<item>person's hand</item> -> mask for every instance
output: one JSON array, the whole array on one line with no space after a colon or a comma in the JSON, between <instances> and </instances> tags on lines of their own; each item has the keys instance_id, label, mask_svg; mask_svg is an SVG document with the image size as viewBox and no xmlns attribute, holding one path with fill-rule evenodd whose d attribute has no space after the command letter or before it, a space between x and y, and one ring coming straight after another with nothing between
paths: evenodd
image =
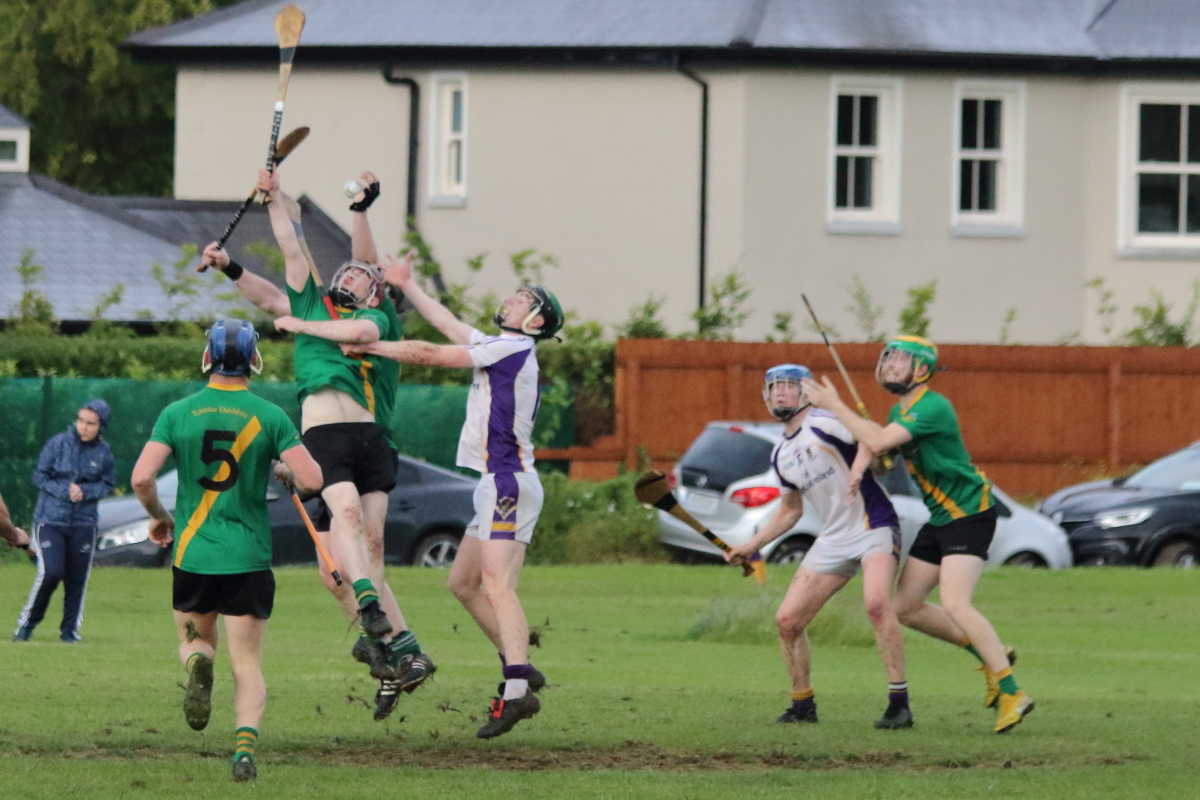
<instances>
[{"instance_id":1,"label":"person's hand","mask_svg":"<svg viewBox=\"0 0 1200 800\"><path fill-rule=\"evenodd\" d=\"M731 547L729 551L724 554L724 559L729 563L737 566L741 566L749 562L752 555L757 552L757 548L752 545L752 542L747 544Z\"/></svg>"},{"instance_id":2,"label":"person's hand","mask_svg":"<svg viewBox=\"0 0 1200 800\"><path fill-rule=\"evenodd\" d=\"M298 332L303 325L303 321L293 316L285 316L274 319L274 325L276 330L282 332Z\"/></svg>"},{"instance_id":3,"label":"person's hand","mask_svg":"<svg viewBox=\"0 0 1200 800\"><path fill-rule=\"evenodd\" d=\"M387 283L402 290L412 278L412 263L414 252L410 249L400 261L390 254L385 254L382 266L384 277Z\"/></svg>"},{"instance_id":4,"label":"person's hand","mask_svg":"<svg viewBox=\"0 0 1200 800\"><path fill-rule=\"evenodd\" d=\"M805 398L815 407L827 410L841 402L839 395L829 378L825 376L820 384L811 379L805 378L801 384Z\"/></svg>"},{"instance_id":5,"label":"person's hand","mask_svg":"<svg viewBox=\"0 0 1200 800\"><path fill-rule=\"evenodd\" d=\"M364 355L369 353L371 345L367 343L341 343L340 346L344 355L352 357Z\"/></svg>"},{"instance_id":6,"label":"person's hand","mask_svg":"<svg viewBox=\"0 0 1200 800\"><path fill-rule=\"evenodd\" d=\"M219 246L217 242L213 242L204 249L201 260L201 267L206 268L211 267L223 271L229 266L230 258L226 250Z\"/></svg>"},{"instance_id":7,"label":"person's hand","mask_svg":"<svg viewBox=\"0 0 1200 800\"><path fill-rule=\"evenodd\" d=\"M264 168L260 168L256 188L258 192L268 195L278 191L280 187L279 177L276 171L269 171Z\"/></svg>"},{"instance_id":8,"label":"person's hand","mask_svg":"<svg viewBox=\"0 0 1200 800\"><path fill-rule=\"evenodd\" d=\"M851 470L849 477L849 490L848 495L852 498L858 494L859 492L863 476L862 471Z\"/></svg>"},{"instance_id":9,"label":"person's hand","mask_svg":"<svg viewBox=\"0 0 1200 800\"><path fill-rule=\"evenodd\" d=\"M286 488L292 492L296 492L295 476L285 463L279 462L274 466L274 474L277 480Z\"/></svg>"},{"instance_id":10,"label":"person's hand","mask_svg":"<svg viewBox=\"0 0 1200 800\"><path fill-rule=\"evenodd\" d=\"M9 547L28 548L31 542L30 538L26 532L22 529L14 526L13 530L16 538L5 540Z\"/></svg>"},{"instance_id":11,"label":"person's hand","mask_svg":"<svg viewBox=\"0 0 1200 800\"><path fill-rule=\"evenodd\" d=\"M366 212L378 197L380 193L380 184L378 179L371 171L364 171L358 180L362 190L355 195L350 210L357 212Z\"/></svg>"},{"instance_id":12,"label":"person's hand","mask_svg":"<svg viewBox=\"0 0 1200 800\"><path fill-rule=\"evenodd\" d=\"M174 523L173 517L166 520L151 519L149 526L149 539L157 544L162 548L165 548L171 545L173 541Z\"/></svg>"},{"instance_id":13,"label":"person's hand","mask_svg":"<svg viewBox=\"0 0 1200 800\"><path fill-rule=\"evenodd\" d=\"M68 494L69 492L69 499L73 502L77 503L83 500L84 496L81 488L77 484L73 483L69 486Z\"/></svg>"}]
</instances>

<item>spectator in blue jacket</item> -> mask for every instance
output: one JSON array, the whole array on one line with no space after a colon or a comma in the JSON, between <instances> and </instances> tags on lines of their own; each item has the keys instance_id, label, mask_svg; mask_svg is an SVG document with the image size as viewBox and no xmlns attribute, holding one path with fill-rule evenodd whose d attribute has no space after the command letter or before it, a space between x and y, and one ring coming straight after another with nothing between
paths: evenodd
<instances>
[{"instance_id":1,"label":"spectator in blue jacket","mask_svg":"<svg viewBox=\"0 0 1200 800\"><path fill-rule=\"evenodd\" d=\"M85 589L90 570L98 523L97 502L112 491L115 483L115 466L111 449L102 437L112 411L103 399L92 399L80 409L73 426L51 438L41 452L31 479L40 491L33 518L32 545L38 553L38 570L27 603L20 613L13 641L27 641L46 613L52 594L61 582L64 586L64 611L60 629L60 640L65 643L79 642L79 629L82 621Z\"/></svg>"}]
</instances>

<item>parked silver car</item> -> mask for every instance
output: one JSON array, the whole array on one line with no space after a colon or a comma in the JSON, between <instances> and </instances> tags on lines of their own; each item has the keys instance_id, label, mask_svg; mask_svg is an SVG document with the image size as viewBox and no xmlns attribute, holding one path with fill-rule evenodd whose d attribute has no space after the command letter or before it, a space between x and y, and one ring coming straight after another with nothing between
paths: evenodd
<instances>
[{"instance_id":1,"label":"parked silver car","mask_svg":"<svg viewBox=\"0 0 1200 800\"><path fill-rule=\"evenodd\" d=\"M782 439L783 427L781 423L713 422L701 433L669 475L678 500L694 516L730 545L746 543L773 515L779 506L780 484L769 462L773 448ZM994 488L1000 515L987 564L1059 568L1073 566L1072 555L1065 530L1045 516L1016 503L998 488ZM905 556L920 528L929 520L929 512L900 458L895 467L882 481L900 518ZM792 530L763 549L764 558L773 563L792 563L801 560L814 540L822 522L806 502L803 515ZM671 548L720 557L720 550L673 516L659 511L660 540Z\"/></svg>"}]
</instances>

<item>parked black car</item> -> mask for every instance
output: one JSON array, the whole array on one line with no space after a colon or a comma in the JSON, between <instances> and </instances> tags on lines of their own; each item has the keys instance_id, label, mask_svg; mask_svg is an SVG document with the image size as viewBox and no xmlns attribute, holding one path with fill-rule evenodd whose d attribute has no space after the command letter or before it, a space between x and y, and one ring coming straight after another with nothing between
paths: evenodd
<instances>
[{"instance_id":1,"label":"parked black car","mask_svg":"<svg viewBox=\"0 0 1200 800\"><path fill-rule=\"evenodd\" d=\"M1038 509L1067 530L1076 565L1130 564L1134 565L1194 567L1200 554L1200 441L1160 459L1128 477L1085 483L1067 488L1047 498Z\"/></svg>"},{"instance_id":2,"label":"parked black car","mask_svg":"<svg viewBox=\"0 0 1200 800\"><path fill-rule=\"evenodd\" d=\"M463 534L473 515L473 494L477 480L403 455L397 458L396 477L397 485L390 494L385 527L385 562L392 565L447 567L453 561ZM99 505L99 532L93 564L146 567L165 566L171 551L162 549L148 539L148 517L135 496L129 495L102 501ZM315 564L317 560L314 546L288 491L272 479L267 495L273 544L273 565ZM173 470L158 478L158 490L164 506L173 512L177 485L177 473ZM315 523L322 517L321 499L312 497L304 506Z\"/></svg>"}]
</instances>

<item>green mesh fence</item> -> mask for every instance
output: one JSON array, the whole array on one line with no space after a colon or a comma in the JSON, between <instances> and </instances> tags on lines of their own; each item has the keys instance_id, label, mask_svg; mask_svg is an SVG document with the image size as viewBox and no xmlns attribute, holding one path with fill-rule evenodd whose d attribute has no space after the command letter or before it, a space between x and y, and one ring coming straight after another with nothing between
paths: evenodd
<instances>
[{"instance_id":1,"label":"green mesh fence","mask_svg":"<svg viewBox=\"0 0 1200 800\"><path fill-rule=\"evenodd\" d=\"M91 398L101 397L112 407L112 417L104 438L111 445L116 463L118 491L128 491L131 471L160 413L169 403L200 390L204 382L44 377L0 379L0 490L17 524L29 523L37 493L29 479L45 441L72 424L79 408ZM453 469L459 434L465 418L467 386L400 385L390 429L400 452ZM574 442L574 408L560 409L542 407L533 439L539 446L568 447ZM298 426L300 410L293 382L251 381L250 390L282 408Z\"/></svg>"}]
</instances>

